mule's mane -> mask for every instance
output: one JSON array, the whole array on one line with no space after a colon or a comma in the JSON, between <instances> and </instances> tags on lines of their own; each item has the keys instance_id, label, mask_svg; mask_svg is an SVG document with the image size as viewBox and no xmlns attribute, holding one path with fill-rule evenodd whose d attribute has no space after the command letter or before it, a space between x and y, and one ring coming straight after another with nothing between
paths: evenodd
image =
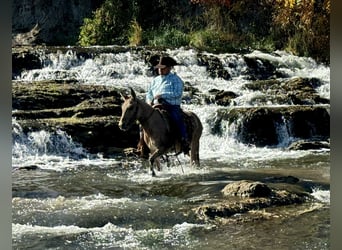
<instances>
[{"instance_id":1,"label":"mule's mane","mask_svg":"<svg viewBox=\"0 0 342 250\"><path fill-rule=\"evenodd\" d=\"M155 110L155 109L143 100L139 99L140 98L135 98L136 101L138 106L141 108L140 116L138 117L137 117L140 123L142 123L146 121L151 117Z\"/></svg>"}]
</instances>

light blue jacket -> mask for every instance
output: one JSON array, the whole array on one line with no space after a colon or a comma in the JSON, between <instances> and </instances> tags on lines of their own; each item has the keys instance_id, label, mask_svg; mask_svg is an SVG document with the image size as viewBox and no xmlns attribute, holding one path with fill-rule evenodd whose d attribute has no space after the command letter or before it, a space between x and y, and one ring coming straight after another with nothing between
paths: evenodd
<instances>
[{"instance_id":1,"label":"light blue jacket","mask_svg":"<svg viewBox=\"0 0 342 250\"><path fill-rule=\"evenodd\" d=\"M182 100L182 96L184 87L184 84L180 77L175 74L170 72L170 73L166 75L160 75L153 79L148 88L146 96L146 101L147 103L151 103L153 101L154 97L159 96L168 102L169 104L174 105L180 105Z\"/></svg>"}]
</instances>

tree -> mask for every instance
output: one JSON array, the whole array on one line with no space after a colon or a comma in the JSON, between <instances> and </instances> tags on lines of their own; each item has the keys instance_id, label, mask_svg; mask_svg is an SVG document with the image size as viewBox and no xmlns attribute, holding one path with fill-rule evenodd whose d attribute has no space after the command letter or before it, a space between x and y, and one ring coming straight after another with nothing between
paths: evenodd
<instances>
[{"instance_id":1,"label":"tree","mask_svg":"<svg viewBox=\"0 0 342 250\"><path fill-rule=\"evenodd\" d=\"M112 0L106 0L93 14L93 18L85 18L83 26L81 26L79 38L79 44L83 46L96 45L101 45L116 44L123 45L128 43L128 36L129 28L134 12L132 12L133 6L134 1Z\"/></svg>"}]
</instances>

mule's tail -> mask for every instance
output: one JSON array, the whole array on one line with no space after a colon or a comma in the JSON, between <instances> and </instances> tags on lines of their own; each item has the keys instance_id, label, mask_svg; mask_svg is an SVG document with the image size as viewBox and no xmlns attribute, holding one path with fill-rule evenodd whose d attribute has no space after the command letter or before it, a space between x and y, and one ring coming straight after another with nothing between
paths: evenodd
<instances>
[{"instance_id":1,"label":"mule's tail","mask_svg":"<svg viewBox=\"0 0 342 250\"><path fill-rule=\"evenodd\" d=\"M196 166L200 166L199 150L200 148L200 138L202 134L203 128L202 124L199 118L195 113L191 112L185 112L189 118L189 125L190 147L190 163L191 165L195 164Z\"/></svg>"}]
</instances>

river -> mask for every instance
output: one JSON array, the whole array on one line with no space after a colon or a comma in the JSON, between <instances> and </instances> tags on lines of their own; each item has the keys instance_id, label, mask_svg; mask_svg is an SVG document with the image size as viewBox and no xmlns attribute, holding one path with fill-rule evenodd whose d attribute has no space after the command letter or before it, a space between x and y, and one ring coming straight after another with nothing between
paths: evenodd
<instances>
[{"instance_id":1,"label":"river","mask_svg":"<svg viewBox=\"0 0 342 250\"><path fill-rule=\"evenodd\" d=\"M197 168L189 167L186 156L171 157L171 168L165 166L154 179L143 161L132 156L105 158L101 155L91 155L62 130L52 134L43 130L25 134L13 118L12 177L12 239L13 249L229 249L330 249L330 150L287 150L285 146L295 139L288 136L284 130L281 134L281 141L277 147L257 147L236 141L234 125L223 126L223 134L213 134L211 128L215 119L215 111L220 107L214 104L206 105L185 102L182 108L194 111L200 118L204 127L200 148L201 166ZM144 90L153 78L144 60L137 54L130 52L100 54L92 58L77 58L71 49L65 53L42 54L41 59L45 65L42 69L24 71L15 81L34 81L54 79L76 79L83 84L113 85ZM223 199L219 191L227 184L236 180L264 180L276 176L294 176L306 183L306 188L316 200L308 203L272 208L256 212L263 213L263 220L238 220L246 215L238 214L232 220L218 221L202 220L195 212L197 207L204 204L212 204ZM229 90L239 94L235 105L243 107L257 105L251 101L258 94L242 87L250 81L245 75L246 67L241 54L216 54L232 78L228 80L209 76L204 66L197 65L196 50L179 48L166 51L181 64L174 67L180 77L203 93L215 88ZM330 68L319 64L310 58L298 57L279 50L271 54L255 51L250 53L272 60L287 77L316 77L324 83L316 90L322 97L330 99ZM22 170L21 166L36 166L36 170ZM268 106L278 106L276 102Z\"/></svg>"}]
</instances>

